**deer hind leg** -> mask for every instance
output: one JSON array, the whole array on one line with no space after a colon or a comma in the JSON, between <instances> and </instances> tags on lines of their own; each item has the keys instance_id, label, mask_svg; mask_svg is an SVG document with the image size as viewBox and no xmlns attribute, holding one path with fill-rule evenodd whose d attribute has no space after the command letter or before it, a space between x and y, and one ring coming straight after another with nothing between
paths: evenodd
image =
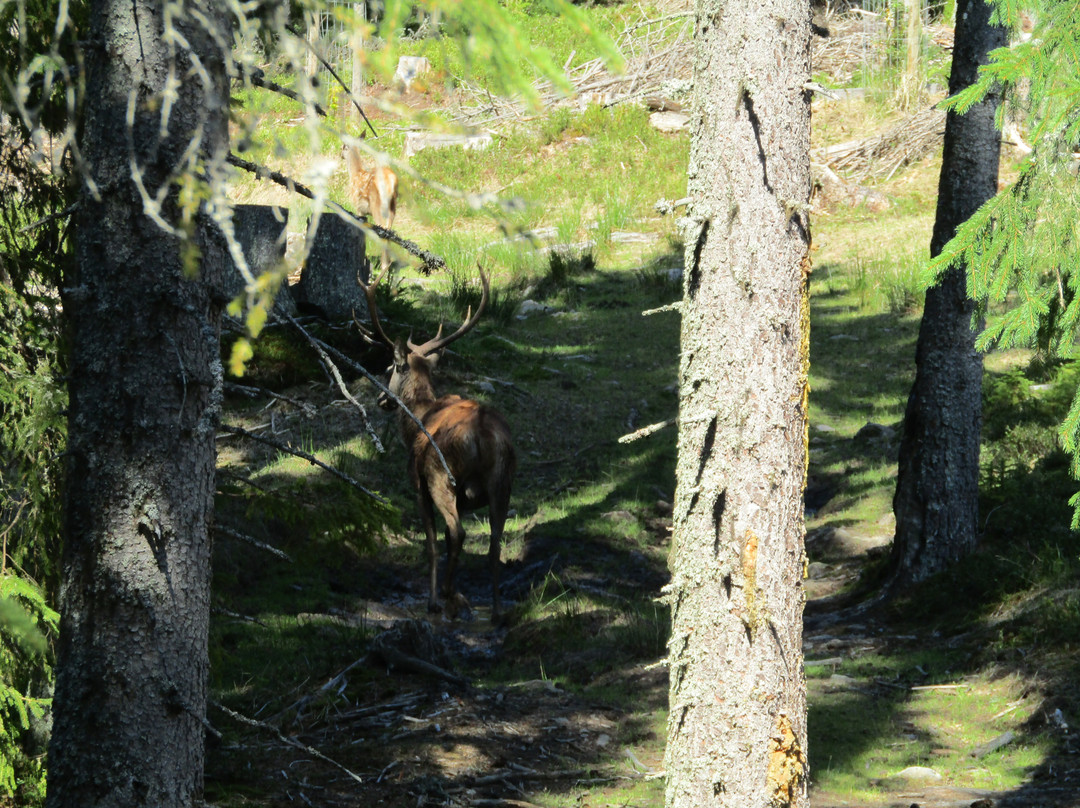
<instances>
[{"instance_id":1,"label":"deer hind leg","mask_svg":"<svg viewBox=\"0 0 1080 808\"><path fill-rule=\"evenodd\" d=\"M438 552L432 496L425 483L421 483L421 487L418 493L418 508L425 534L427 560L429 565L429 596L428 611L433 613L442 611L437 596L437 582Z\"/></svg>"},{"instance_id":2,"label":"deer hind leg","mask_svg":"<svg viewBox=\"0 0 1080 808\"><path fill-rule=\"evenodd\" d=\"M435 506L443 517L446 523L447 564L444 579L443 592L446 602L446 611L449 616L454 617L462 606L468 609L468 602L457 593L455 585L455 574L465 538L465 533L457 507L456 494L448 479L443 478L435 482L431 489L432 497Z\"/></svg>"}]
</instances>

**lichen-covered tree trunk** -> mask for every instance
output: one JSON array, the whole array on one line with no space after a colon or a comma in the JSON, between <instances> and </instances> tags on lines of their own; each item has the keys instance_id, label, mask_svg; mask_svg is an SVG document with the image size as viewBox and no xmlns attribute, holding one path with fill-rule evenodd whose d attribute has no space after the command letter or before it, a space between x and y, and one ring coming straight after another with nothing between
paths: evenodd
<instances>
[{"instance_id":1,"label":"lichen-covered tree trunk","mask_svg":"<svg viewBox=\"0 0 1080 808\"><path fill-rule=\"evenodd\" d=\"M927 295L916 351L916 377L906 408L894 504L896 530L885 591L897 591L936 573L976 548L978 537L978 493L981 410L982 357L975 349L975 334L971 326L973 305L967 296L965 267L953 266ZM994 93L962 115L948 112L936 216L930 254L937 257L960 225L997 192L1000 135L993 122L1001 96ZM990 24L991 8L982 0L961 0L957 3L955 44L949 90L952 95L974 83L989 51L1005 44L1005 30Z\"/></svg>"},{"instance_id":2,"label":"lichen-covered tree trunk","mask_svg":"<svg viewBox=\"0 0 1080 808\"><path fill-rule=\"evenodd\" d=\"M803 487L805 478L808 351L809 193L809 4L801 0L768 0L751 4L722 0L698 0L696 29L694 117L688 188L693 203L687 222L681 345L679 437L670 601L672 606L666 800L668 808L799 806L807 805L805 685L802 666Z\"/></svg>"},{"instance_id":3,"label":"lichen-covered tree trunk","mask_svg":"<svg viewBox=\"0 0 1080 808\"><path fill-rule=\"evenodd\" d=\"M47 800L49 807L191 806L201 797L207 670L211 521L221 374L218 343L223 249L199 211L198 193L183 199L174 183L186 171L219 172L227 152L225 58L231 37L216 3L173 4L167 14L165 0L94 0L86 52L86 99L79 147L87 168L76 218L76 262L65 284L64 305L71 333L69 440L60 636ZM136 174L150 200L165 188L158 209L136 185Z\"/></svg>"}]
</instances>

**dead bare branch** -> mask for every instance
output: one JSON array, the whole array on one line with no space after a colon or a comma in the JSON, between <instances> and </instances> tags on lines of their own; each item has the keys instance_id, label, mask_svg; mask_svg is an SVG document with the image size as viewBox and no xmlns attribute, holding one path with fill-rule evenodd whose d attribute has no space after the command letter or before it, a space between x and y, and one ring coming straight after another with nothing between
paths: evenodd
<instances>
[{"instance_id":1,"label":"dead bare branch","mask_svg":"<svg viewBox=\"0 0 1080 808\"><path fill-rule=\"evenodd\" d=\"M242 436L300 458L327 471L363 493L382 505L390 505L389 501L380 495L368 489L353 478L310 454L273 439L260 436L238 427L221 424L220 429L227 433Z\"/></svg>"},{"instance_id":2,"label":"dead bare branch","mask_svg":"<svg viewBox=\"0 0 1080 808\"><path fill-rule=\"evenodd\" d=\"M243 542L269 553L288 562L292 563L293 559L285 552L273 546L258 540L251 536L219 524L215 524L212 529L221 535Z\"/></svg>"},{"instance_id":3,"label":"dead bare branch","mask_svg":"<svg viewBox=\"0 0 1080 808\"><path fill-rule=\"evenodd\" d=\"M342 395L359 411L363 425L377 450L380 454L385 453L385 449L372 426L365 408L349 391L337 367L320 344L295 318L287 314L276 315L285 318L294 328L300 332L316 352L324 365L333 377Z\"/></svg>"}]
</instances>

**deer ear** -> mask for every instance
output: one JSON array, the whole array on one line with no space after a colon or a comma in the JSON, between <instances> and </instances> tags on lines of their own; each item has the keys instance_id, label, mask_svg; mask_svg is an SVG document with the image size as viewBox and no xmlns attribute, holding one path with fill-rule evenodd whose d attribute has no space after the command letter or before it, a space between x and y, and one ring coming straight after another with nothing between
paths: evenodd
<instances>
[{"instance_id":1,"label":"deer ear","mask_svg":"<svg viewBox=\"0 0 1080 808\"><path fill-rule=\"evenodd\" d=\"M395 341L394 348L394 359L395 365L400 366L407 364L407 360L408 352L404 342L400 337Z\"/></svg>"},{"instance_id":2,"label":"deer ear","mask_svg":"<svg viewBox=\"0 0 1080 808\"><path fill-rule=\"evenodd\" d=\"M424 357L425 360L431 370L435 369L444 351L436 351Z\"/></svg>"}]
</instances>

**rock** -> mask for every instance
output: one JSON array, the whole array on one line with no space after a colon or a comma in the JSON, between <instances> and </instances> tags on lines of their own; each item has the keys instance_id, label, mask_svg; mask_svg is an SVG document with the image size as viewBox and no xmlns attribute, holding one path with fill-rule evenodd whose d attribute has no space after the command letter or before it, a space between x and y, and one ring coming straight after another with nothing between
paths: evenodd
<instances>
[{"instance_id":1,"label":"rock","mask_svg":"<svg viewBox=\"0 0 1080 808\"><path fill-rule=\"evenodd\" d=\"M420 132L406 132L404 144L404 157L409 158L425 149L432 148L445 148L458 147L466 150L485 149L491 145L493 141L491 134L455 134L418 131Z\"/></svg>"},{"instance_id":2,"label":"rock","mask_svg":"<svg viewBox=\"0 0 1080 808\"><path fill-rule=\"evenodd\" d=\"M674 133L688 129L690 119L688 115L682 112L669 111L655 112L649 116L649 122L651 126L659 131L666 133Z\"/></svg>"},{"instance_id":3,"label":"rock","mask_svg":"<svg viewBox=\"0 0 1080 808\"><path fill-rule=\"evenodd\" d=\"M401 56L399 60L393 79L393 85L401 91L405 92L412 88L413 83L417 78L431 71L431 65L427 57L409 56Z\"/></svg>"},{"instance_id":4,"label":"rock","mask_svg":"<svg viewBox=\"0 0 1080 808\"><path fill-rule=\"evenodd\" d=\"M816 561L842 560L866 555L891 544L892 538L886 535L872 536L859 535L844 527L825 527L809 532L806 537L806 546L808 554Z\"/></svg>"},{"instance_id":5,"label":"rock","mask_svg":"<svg viewBox=\"0 0 1080 808\"><path fill-rule=\"evenodd\" d=\"M887 442L893 440L897 434L895 428L872 422L868 422L854 435L855 439L865 441L882 441Z\"/></svg>"},{"instance_id":6,"label":"rock","mask_svg":"<svg viewBox=\"0 0 1080 808\"><path fill-rule=\"evenodd\" d=\"M520 304L517 315L517 319L523 319L536 314L545 314L550 313L554 310L549 306L530 299L526 299Z\"/></svg>"},{"instance_id":7,"label":"rock","mask_svg":"<svg viewBox=\"0 0 1080 808\"><path fill-rule=\"evenodd\" d=\"M936 783L943 780L942 775L929 767L917 766L910 766L889 778L890 781L908 785L922 785Z\"/></svg>"}]
</instances>

